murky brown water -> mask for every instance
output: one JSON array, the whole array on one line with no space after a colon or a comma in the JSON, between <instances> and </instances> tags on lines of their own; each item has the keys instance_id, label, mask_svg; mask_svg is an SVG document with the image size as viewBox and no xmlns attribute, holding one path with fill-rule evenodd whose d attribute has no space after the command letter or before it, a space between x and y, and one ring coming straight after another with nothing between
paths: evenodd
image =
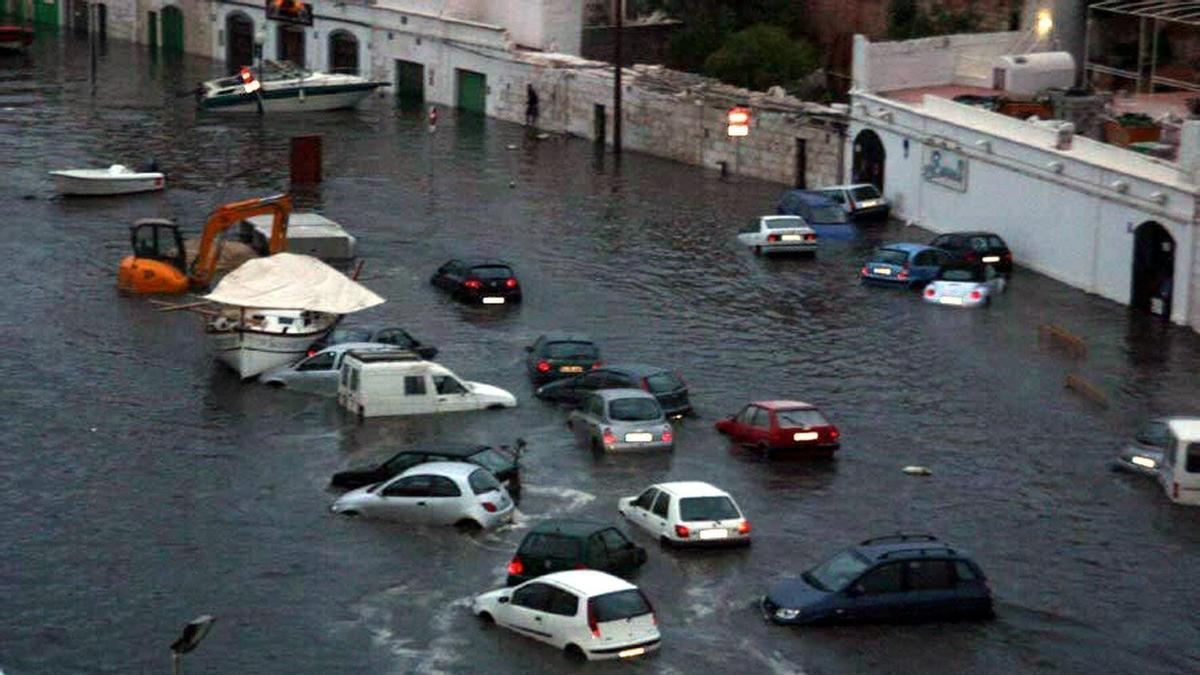
<instances>
[{"instance_id":1,"label":"murky brown water","mask_svg":"<svg viewBox=\"0 0 1200 675\"><path fill-rule=\"evenodd\" d=\"M665 641L661 655L626 667L642 672L1157 672L1200 671L1195 571L1200 570L1200 510L1171 507L1149 481L1111 474L1105 464L1132 425L1147 414L1200 408L1197 335L1128 315L1125 309L1023 271L995 307L971 313L924 306L917 296L859 287L854 276L864 253L881 240L924 240L926 233L892 226L853 242L829 243L816 260L759 260L735 246L734 231L774 203L781 187L752 181L720 182L714 173L633 154L617 165L581 140L530 141L517 126L446 115L436 134L426 131L421 111L398 112L384 99L356 112L260 120L195 116L190 100L173 94L216 72L207 61L153 62L145 51L113 41L102 58L99 93L88 94L86 43L48 38L25 57L0 58L0 196L8 210L0 269L6 319L0 332L5 422L0 428L0 666L7 674L167 671L167 646L185 621L204 612L220 617L213 634L187 661L188 673L543 672L561 664L550 648L477 626L465 610L469 596L502 583L504 567L530 521L562 513L615 520L615 499L661 479L707 479L733 492L754 523L758 540L749 552L689 554L656 549L637 580L656 602ZM222 202L286 189L288 138L301 132L324 135L326 183L297 198L347 226L360 240L367 284L390 302L360 318L398 322L442 349L441 361L465 376L513 389L522 404L515 411L358 424L326 401L241 383L212 362L196 320L115 293L115 266L128 249L127 225L137 217L173 216L196 232L207 210ZM763 624L753 605L770 581L805 568L850 541L898 530L932 531L972 551L993 580L1000 616L986 624L781 629ZM335 519L324 483L332 472L419 439L504 441L520 435L530 440L520 525L479 537ZM700 417L684 422L673 457L594 460L571 444L560 411L531 399L520 348L545 329L583 330L601 341L606 358L673 365L688 379ZM843 450L833 464L766 463L727 447L710 427L748 399L778 395L818 402L844 432ZM527 293L523 307L497 315L454 306L425 283L431 270L451 256L474 253L505 256L517 266ZM170 176L165 194L84 201L57 199L45 170L138 161L154 155ZM1089 359L1080 365L1037 350L1036 327L1052 321L1088 338ZM1075 369L1097 382L1113 399L1107 411L1075 398L1061 383ZM917 480L899 472L903 464L928 464L935 476Z\"/></svg>"}]
</instances>

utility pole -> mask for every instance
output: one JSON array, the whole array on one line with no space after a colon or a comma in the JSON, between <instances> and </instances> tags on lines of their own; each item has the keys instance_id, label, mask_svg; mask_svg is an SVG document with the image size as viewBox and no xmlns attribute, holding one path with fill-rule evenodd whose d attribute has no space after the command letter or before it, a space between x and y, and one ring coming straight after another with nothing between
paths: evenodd
<instances>
[{"instance_id":1,"label":"utility pole","mask_svg":"<svg viewBox=\"0 0 1200 675\"><path fill-rule=\"evenodd\" d=\"M96 93L97 79L97 43L98 37L96 33L98 26L97 2L90 2L87 4L88 12L89 44L90 58L90 75L91 93L94 98Z\"/></svg>"},{"instance_id":2,"label":"utility pole","mask_svg":"<svg viewBox=\"0 0 1200 675\"><path fill-rule=\"evenodd\" d=\"M615 0L616 10L616 15L614 49L614 69L613 114L613 153L620 156L622 150L622 49L624 0Z\"/></svg>"}]
</instances>

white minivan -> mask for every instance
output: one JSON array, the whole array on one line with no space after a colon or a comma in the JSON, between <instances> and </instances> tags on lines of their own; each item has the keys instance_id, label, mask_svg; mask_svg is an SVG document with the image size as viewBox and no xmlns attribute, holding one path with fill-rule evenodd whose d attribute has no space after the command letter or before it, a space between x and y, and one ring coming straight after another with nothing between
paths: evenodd
<instances>
[{"instance_id":1,"label":"white minivan","mask_svg":"<svg viewBox=\"0 0 1200 675\"><path fill-rule=\"evenodd\" d=\"M1163 449L1163 459L1159 471L1159 480L1169 498L1175 503L1200 506L1200 418L1177 418L1168 420L1167 426L1169 431L1166 444Z\"/></svg>"},{"instance_id":2,"label":"white minivan","mask_svg":"<svg viewBox=\"0 0 1200 675\"><path fill-rule=\"evenodd\" d=\"M427 414L516 407L516 399L512 394L495 386L462 380L446 368L434 362L422 360L417 354L403 350L360 351L355 350L344 357L338 385L338 401L341 406L362 417Z\"/></svg>"}]
</instances>

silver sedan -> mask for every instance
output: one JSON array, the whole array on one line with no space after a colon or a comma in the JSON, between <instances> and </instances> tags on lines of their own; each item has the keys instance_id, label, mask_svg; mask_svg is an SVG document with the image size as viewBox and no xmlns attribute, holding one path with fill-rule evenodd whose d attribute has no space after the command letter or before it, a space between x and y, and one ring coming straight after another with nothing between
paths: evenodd
<instances>
[{"instance_id":1,"label":"silver sedan","mask_svg":"<svg viewBox=\"0 0 1200 675\"><path fill-rule=\"evenodd\" d=\"M567 424L582 445L591 449L598 455L606 452L636 450L673 450L674 440L673 427L666 418L660 404L653 395L640 389L616 388L595 391L586 397L578 410L572 411L568 417Z\"/></svg>"},{"instance_id":2,"label":"silver sedan","mask_svg":"<svg viewBox=\"0 0 1200 675\"><path fill-rule=\"evenodd\" d=\"M327 347L292 364L274 369L260 375L259 381L274 388L285 388L332 397L336 396L338 388L338 378L344 355L351 350L363 351L381 349L395 349L394 345L376 343L350 342Z\"/></svg>"}]
</instances>

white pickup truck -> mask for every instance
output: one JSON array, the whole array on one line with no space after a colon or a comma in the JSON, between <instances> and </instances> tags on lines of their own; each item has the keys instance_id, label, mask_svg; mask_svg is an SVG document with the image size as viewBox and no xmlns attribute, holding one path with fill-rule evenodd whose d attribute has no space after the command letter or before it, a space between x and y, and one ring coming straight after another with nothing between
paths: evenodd
<instances>
[{"instance_id":1,"label":"white pickup truck","mask_svg":"<svg viewBox=\"0 0 1200 675\"><path fill-rule=\"evenodd\" d=\"M800 216L774 215L759 217L757 230L739 233L738 238L739 243L750 247L756 255L776 253L803 253L810 256L815 255L818 244L818 237L814 229L808 226Z\"/></svg>"}]
</instances>

